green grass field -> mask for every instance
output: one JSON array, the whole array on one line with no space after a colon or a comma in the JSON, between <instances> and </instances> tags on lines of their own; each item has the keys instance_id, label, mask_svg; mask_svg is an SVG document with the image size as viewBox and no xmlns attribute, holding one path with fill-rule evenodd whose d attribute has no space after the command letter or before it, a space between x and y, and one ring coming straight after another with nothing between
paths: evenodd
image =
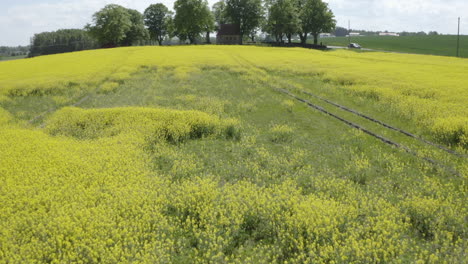
<instances>
[{"instance_id":1,"label":"green grass field","mask_svg":"<svg viewBox=\"0 0 468 264\"><path fill-rule=\"evenodd\" d=\"M447 36L441 35L439 36L403 36L399 37L381 36L372 36L352 37L351 42L360 44L364 48L386 51L421 54L448 56L456 56L457 36ZM319 40L325 45L338 46L346 46L349 42L347 37L338 37L336 38L323 38ZM460 57L468 57L468 36L460 36Z\"/></svg>"},{"instance_id":2,"label":"green grass field","mask_svg":"<svg viewBox=\"0 0 468 264\"><path fill-rule=\"evenodd\" d=\"M377 91L353 90L348 64L385 69L373 73L384 79L399 75L399 61L410 62L417 83L425 83L426 61L430 61L435 71L447 63L466 64L453 58L339 51L322 52L299 49L211 46L188 46L184 47L143 47L100 50L41 57L23 61L6 62L4 73L9 69L17 75L0 74L4 89L0 105L0 263L80 263L427 263L461 263L465 262L468 236L466 194L467 159L457 157L323 102L305 92L315 94L431 140L438 140L425 126L390 109L387 97ZM283 93L283 88L334 114L415 151L416 155L386 143ZM429 98L450 104L452 116L465 110L455 99L436 94ZM398 101L412 96L410 87L388 81L387 85L402 87L404 94L398 97ZM461 79L461 74L438 72L441 77ZM18 66L30 72L29 77L21 77ZM466 148L447 145L453 149L466 155ZM429 88L425 85L414 89L422 93ZM344 67L338 72L333 72L342 62ZM429 162L426 156L444 166ZM125 61L125 65L117 65L114 61ZM452 89L461 88L454 81ZM365 80L355 83L361 88Z\"/></svg>"}]
</instances>

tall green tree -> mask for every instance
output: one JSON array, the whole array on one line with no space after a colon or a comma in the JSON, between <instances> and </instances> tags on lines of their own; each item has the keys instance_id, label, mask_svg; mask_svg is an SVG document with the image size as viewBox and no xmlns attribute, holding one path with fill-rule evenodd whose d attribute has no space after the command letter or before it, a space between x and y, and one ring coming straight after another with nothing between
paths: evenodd
<instances>
[{"instance_id":1,"label":"tall green tree","mask_svg":"<svg viewBox=\"0 0 468 264\"><path fill-rule=\"evenodd\" d=\"M211 43L210 37L210 33L215 30L216 30L215 20L213 12L210 11L208 6L206 6L206 11L205 9L206 14L204 17L204 24L203 28L205 33L206 33L206 43L209 44Z\"/></svg>"},{"instance_id":2,"label":"tall green tree","mask_svg":"<svg viewBox=\"0 0 468 264\"><path fill-rule=\"evenodd\" d=\"M221 0L213 5L212 7L212 11L214 18L217 30L219 30L221 24L225 24L228 22L226 14L226 2L223 0Z\"/></svg>"},{"instance_id":3,"label":"tall green tree","mask_svg":"<svg viewBox=\"0 0 468 264\"><path fill-rule=\"evenodd\" d=\"M127 9L119 5L110 4L94 14L92 24L88 24L85 28L89 31L91 35L95 37L101 45L105 47L122 46L127 46L137 44L139 44L149 38L149 34L145 28L142 15L137 10Z\"/></svg>"},{"instance_id":4,"label":"tall green tree","mask_svg":"<svg viewBox=\"0 0 468 264\"><path fill-rule=\"evenodd\" d=\"M301 43L305 44L309 33L313 36L315 45L319 44L318 43L318 37L320 33L329 32L333 31L335 29L336 23L333 12L329 9L328 4L320 0L296 0L297 8L299 13L300 25L298 33L301 39Z\"/></svg>"},{"instance_id":5,"label":"tall green tree","mask_svg":"<svg viewBox=\"0 0 468 264\"><path fill-rule=\"evenodd\" d=\"M144 43L148 40L150 36L148 31L145 27L144 23L143 16L139 11L132 9L126 9L129 15L129 16L131 23L130 29L125 33L125 37L122 41L121 43L123 46L127 46L143 44Z\"/></svg>"},{"instance_id":6,"label":"tall green tree","mask_svg":"<svg viewBox=\"0 0 468 264\"><path fill-rule=\"evenodd\" d=\"M294 0L273 0L269 1L268 10L268 16L265 29L269 33L275 36L277 42L282 42L283 36L285 36L288 38L288 42L291 43L292 35L298 31L300 23L295 5Z\"/></svg>"},{"instance_id":7,"label":"tall green tree","mask_svg":"<svg viewBox=\"0 0 468 264\"><path fill-rule=\"evenodd\" d=\"M203 32L211 31L210 27L213 25L213 17L208 7L208 4L206 0L176 0L174 4L174 9L176 13L173 20L176 33L177 36L182 40L188 39L192 45L196 40Z\"/></svg>"},{"instance_id":8,"label":"tall green tree","mask_svg":"<svg viewBox=\"0 0 468 264\"><path fill-rule=\"evenodd\" d=\"M264 13L264 9L262 4L262 0L226 0L226 15L230 22L239 25L241 37L241 40L245 36L255 31L255 29L259 27L263 18Z\"/></svg>"},{"instance_id":9,"label":"tall green tree","mask_svg":"<svg viewBox=\"0 0 468 264\"><path fill-rule=\"evenodd\" d=\"M156 4L151 4L144 12L144 20L145 24L148 28L150 35L152 39L158 41L159 45L162 45L164 38L171 35L170 28L171 30L172 13L164 4L160 3Z\"/></svg>"},{"instance_id":10,"label":"tall green tree","mask_svg":"<svg viewBox=\"0 0 468 264\"><path fill-rule=\"evenodd\" d=\"M123 7L119 5L111 4L106 6L102 9L93 15L93 25L88 24L86 28L99 42L103 46L118 46L125 39L127 32L132 28L132 22L129 14L127 10Z\"/></svg>"}]
</instances>

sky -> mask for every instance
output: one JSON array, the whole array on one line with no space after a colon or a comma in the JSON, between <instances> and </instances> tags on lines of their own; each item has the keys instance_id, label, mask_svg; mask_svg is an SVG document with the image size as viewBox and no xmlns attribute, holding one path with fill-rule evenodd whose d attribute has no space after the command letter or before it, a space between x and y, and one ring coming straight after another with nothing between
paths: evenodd
<instances>
[{"instance_id":1,"label":"sky","mask_svg":"<svg viewBox=\"0 0 468 264\"><path fill-rule=\"evenodd\" d=\"M457 34L457 18L465 15L461 19L461 34L468 34L468 0L325 0L335 15L338 26L348 27L348 19L352 29L400 31L437 31L444 34ZM171 9L175 0L57 0L0 0L0 46L7 46L28 45L31 37L36 33L47 31L52 31L63 28L82 28L92 21L92 14L108 4L113 3L129 8L136 9L142 12L152 3L163 3ZM208 0L210 6L219 0Z\"/></svg>"}]
</instances>

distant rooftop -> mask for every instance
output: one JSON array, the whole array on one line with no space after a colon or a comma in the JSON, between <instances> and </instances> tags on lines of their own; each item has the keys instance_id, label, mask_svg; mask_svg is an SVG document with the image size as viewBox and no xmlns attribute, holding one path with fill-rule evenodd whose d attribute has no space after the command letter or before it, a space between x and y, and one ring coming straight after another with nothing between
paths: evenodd
<instances>
[{"instance_id":1,"label":"distant rooftop","mask_svg":"<svg viewBox=\"0 0 468 264\"><path fill-rule=\"evenodd\" d=\"M240 35L240 29L239 25L235 24L221 24L220 28L217 35Z\"/></svg>"}]
</instances>

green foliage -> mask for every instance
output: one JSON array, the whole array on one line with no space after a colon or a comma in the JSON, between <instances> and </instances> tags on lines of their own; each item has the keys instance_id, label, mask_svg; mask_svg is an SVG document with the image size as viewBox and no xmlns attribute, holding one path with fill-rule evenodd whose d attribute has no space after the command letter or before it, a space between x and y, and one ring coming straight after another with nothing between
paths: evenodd
<instances>
[{"instance_id":1,"label":"green foliage","mask_svg":"<svg viewBox=\"0 0 468 264\"><path fill-rule=\"evenodd\" d=\"M128 46L135 44L148 38L148 32L144 27L142 15L138 11L124 8L124 7L114 4L109 4L93 15L93 25L87 25L86 28L99 42L103 47L110 47L123 45L124 46Z\"/></svg>"},{"instance_id":2,"label":"green foliage","mask_svg":"<svg viewBox=\"0 0 468 264\"><path fill-rule=\"evenodd\" d=\"M269 2L268 16L265 28L267 33L274 35L277 42L282 42L283 36L286 35L291 43L291 35L299 31L299 18L297 10L294 5L293 0L274 0Z\"/></svg>"},{"instance_id":3,"label":"green foliage","mask_svg":"<svg viewBox=\"0 0 468 264\"><path fill-rule=\"evenodd\" d=\"M326 32L330 32L334 29L336 25L336 21L334 18L333 12L329 9L328 4L320 0L295 0L301 3L299 11L299 17L301 18L300 29L301 39L304 44L307 38L307 33L310 33L314 38L314 44L317 45L318 43L318 34Z\"/></svg>"},{"instance_id":4,"label":"green foliage","mask_svg":"<svg viewBox=\"0 0 468 264\"><path fill-rule=\"evenodd\" d=\"M195 43L196 39L204 32L211 31L213 27L214 19L209 9L208 4L206 0L177 0L174 4L174 9L176 13L174 19L174 26L176 34L181 40L189 40L191 44Z\"/></svg>"},{"instance_id":5,"label":"green foliage","mask_svg":"<svg viewBox=\"0 0 468 264\"><path fill-rule=\"evenodd\" d=\"M125 46L138 45L143 44L148 40L150 36L148 31L145 27L143 17L141 13L139 11L131 9L126 9L129 15L131 23L131 25L130 30L125 33L125 37L122 41L122 45Z\"/></svg>"},{"instance_id":6,"label":"green foliage","mask_svg":"<svg viewBox=\"0 0 468 264\"><path fill-rule=\"evenodd\" d=\"M226 10L226 2L223 0L220 1L215 3L212 7L212 11L216 25L218 27L218 31L221 24L226 24L228 20L227 21Z\"/></svg>"},{"instance_id":7,"label":"green foliage","mask_svg":"<svg viewBox=\"0 0 468 264\"><path fill-rule=\"evenodd\" d=\"M5 46L0 46L0 61L3 60L7 60L18 59L23 58L27 56L30 49L30 47L28 46L17 46L13 47Z\"/></svg>"},{"instance_id":8,"label":"green foliage","mask_svg":"<svg viewBox=\"0 0 468 264\"><path fill-rule=\"evenodd\" d=\"M93 15L93 25L88 25L87 28L92 35L97 38L102 46L114 46L118 45L123 41L126 36L126 34L130 29L132 25L129 14L125 8L118 5L112 4L108 5Z\"/></svg>"},{"instance_id":9,"label":"green foliage","mask_svg":"<svg viewBox=\"0 0 468 264\"><path fill-rule=\"evenodd\" d=\"M97 46L96 40L90 36L88 32L78 29L62 29L52 32L46 32L35 34L31 40L30 50L29 53L29 57L69 52L92 49L96 48Z\"/></svg>"},{"instance_id":10,"label":"green foliage","mask_svg":"<svg viewBox=\"0 0 468 264\"><path fill-rule=\"evenodd\" d=\"M241 36L247 35L253 31L260 26L264 15L264 11L261 0L226 0L226 5L225 9L226 15L228 19L231 23L239 25L240 29Z\"/></svg>"},{"instance_id":11,"label":"green foliage","mask_svg":"<svg viewBox=\"0 0 468 264\"><path fill-rule=\"evenodd\" d=\"M159 45L162 45L162 42L166 36L173 35L170 31L171 28L172 14L166 6L161 3L153 4L148 7L144 12L144 20L145 24L148 28L149 31L152 38L158 41Z\"/></svg>"}]
</instances>

